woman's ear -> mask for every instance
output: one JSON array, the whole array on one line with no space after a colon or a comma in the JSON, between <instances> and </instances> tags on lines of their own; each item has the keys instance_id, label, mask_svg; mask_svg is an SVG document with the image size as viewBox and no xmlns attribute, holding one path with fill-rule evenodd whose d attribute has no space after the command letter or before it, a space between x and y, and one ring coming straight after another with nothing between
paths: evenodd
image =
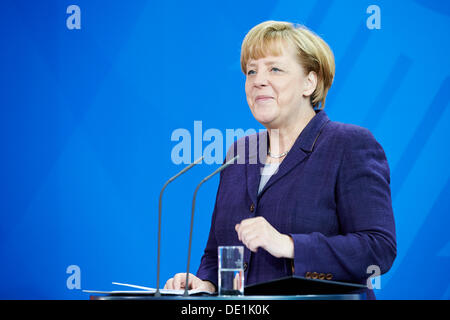
<instances>
[{"instance_id":1,"label":"woman's ear","mask_svg":"<svg viewBox=\"0 0 450 320\"><path fill-rule=\"evenodd\" d=\"M307 97L312 95L316 89L318 80L317 78L317 74L313 71L311 71L305 78L305 85L303 93L303 95Z\"/></svg>"}]
</instances>

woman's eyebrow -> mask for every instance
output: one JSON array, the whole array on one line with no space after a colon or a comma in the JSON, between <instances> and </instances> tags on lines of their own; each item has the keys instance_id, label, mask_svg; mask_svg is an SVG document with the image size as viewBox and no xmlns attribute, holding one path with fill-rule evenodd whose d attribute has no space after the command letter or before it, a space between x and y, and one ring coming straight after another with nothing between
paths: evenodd
<instances>
[{"instance_id":1,"label":"woman's eyebrow","mask_svg":"<svg viewBox=\"0 0 450 320\"><path fill-rule=\"evenodd\" d=\"M282 62L274 60L273 60L269 60L264 63L267 67L267 65L279 64ZM249 67L257 66L256 65L256 63L252 62L253 63L249 63L248 66Z\"/></svg>"},{"instance_id":2,"label":"woman's eyebrow","mask_svg":"<svg viewBox=\"0 0 450 320\"><path fill-rule=\"evenodd\" d=\"M270 60L266 62L265 61L265 65L278 64L279 64L282 62L278 60Z\"/></svg>"}]
</instances>

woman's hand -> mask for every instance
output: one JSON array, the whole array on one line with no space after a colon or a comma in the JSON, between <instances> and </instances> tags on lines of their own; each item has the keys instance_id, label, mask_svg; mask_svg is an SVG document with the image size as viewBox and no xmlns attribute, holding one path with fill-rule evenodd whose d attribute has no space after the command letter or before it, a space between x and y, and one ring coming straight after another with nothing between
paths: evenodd
<instances>
[{"instance_id":1,"label":"woman's hand","mask_svg":"<svg viewBox=\"0 0 450 320\"><path fill-rule=\"evenodd\" d=\"M189 283L188 290L195 289L209 292L213 294L216 290L215 286L211 282L202 280L197 277L191 273L189 275ZM169 279L165 284L164 289L174 289L176 290L185 289L186 273L177 273L174 277Z\"/></svg>"},{"instance_id":2,"label":"woman's hand","mask_svg":"<svg viewBox=\"0 0 450 320\"><path fill-rule=\"evenodd\" d=\"M254 217L256 218L245 219L235 226L235 229L238 234L239 239L247 248L253 252L257 252L257 249L260 247L266 250L273 256L279 258L285 258L294 259L294 244L292 238L287 235L279 233L276 229L269 224L265 218L261 217Z\"/></svg>"}]
</instances>

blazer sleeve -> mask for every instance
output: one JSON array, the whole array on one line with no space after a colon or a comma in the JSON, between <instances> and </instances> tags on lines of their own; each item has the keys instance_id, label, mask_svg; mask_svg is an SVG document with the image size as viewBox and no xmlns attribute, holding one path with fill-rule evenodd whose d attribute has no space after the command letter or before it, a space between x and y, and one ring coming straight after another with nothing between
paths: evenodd
<instances>
[{"instance_id":1,"label":"blazer sleeve","mask_svg":"<svg viewBox=\"0 0 450 320\"><path fill-rule=\"evenodd\" d=\"M316 232L309 234L291 234L294 244L294 271L296 275L303 276L308 272L331 274L333 280L365 283L368 277L373 273L368 271L368 266L377 266L382 274L390 269L396 256L396 245L395 228L390 189L390 172L386 157L383 149L368 130L359 127L355 127L345 134L343 154L337 178L335 193L337 211L340 227L340 235L329 236Z\"/></svg>"}]
</instances>

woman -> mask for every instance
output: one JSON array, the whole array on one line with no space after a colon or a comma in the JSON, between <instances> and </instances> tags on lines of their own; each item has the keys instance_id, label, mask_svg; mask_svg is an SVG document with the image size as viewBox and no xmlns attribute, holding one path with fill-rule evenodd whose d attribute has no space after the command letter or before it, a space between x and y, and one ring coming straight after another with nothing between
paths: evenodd
<instances>
[{"instance_id":1,"label":"woman","mask_svg":"<svg viewBox=\"0 0 450 320\"><path fill-rule=\"evenodd\" d=\"M390 173L384 151L367 129L331 121L323 110L327 93L333 81L335 67L333 54L328 46L320 37L303 27L296 27L286 22L267 21L256 26L246 35L242 45L241 66L246 78L245 88L248 104L255 119L267 128L266 132L240 139L229 151L229 155L238 149L246 163L232 165L222 171L208 241L197 275L190 275L189 288L200 289L215 292L217 285L217 246L222 245L245 245L244 264L246 285L270 280L290 275L366 284L369 266L377 266L383 274L389 270L396 256L395 228L390 193ZM175 289L184 288L185 274L178 274L166 282L166 288ZM259 159L255 151L267 148ZM375 297L370 289L368 298ZM251 147L255 140L259 148Z\"/></svg>"}]
</instances>

